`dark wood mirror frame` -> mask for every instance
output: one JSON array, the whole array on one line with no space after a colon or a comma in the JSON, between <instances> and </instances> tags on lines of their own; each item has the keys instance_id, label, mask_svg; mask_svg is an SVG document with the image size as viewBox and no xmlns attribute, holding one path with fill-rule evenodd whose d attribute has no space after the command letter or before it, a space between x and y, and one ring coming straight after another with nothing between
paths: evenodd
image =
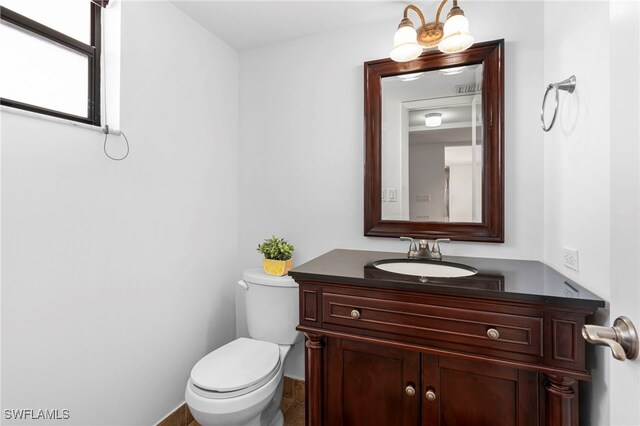
<instances>
[{"instance_id":1,"label":"dark wood mirror frame","mask_svg":"<svg viewBox=\"0 0 640 426\"><path fill-rule=\"evenodd\" d=\"M402 63L386 59L364 62L365 103L365 144L364 197L364 236L392 237L407 236L424 239L447 238L454 240L503 243L504 239L504 140L504 73L503 66L504 40L476 43L467 50L453 54L445 54L438 51L425 52L417 59ZM389 76L476 64L483 63L482 104L484 121L483 126L484 137L482 189L482 221L477 223L457 222L418 222L382 220L381 197L381 121L382 115L381 78Z\"/></svg>"}]
</instances>

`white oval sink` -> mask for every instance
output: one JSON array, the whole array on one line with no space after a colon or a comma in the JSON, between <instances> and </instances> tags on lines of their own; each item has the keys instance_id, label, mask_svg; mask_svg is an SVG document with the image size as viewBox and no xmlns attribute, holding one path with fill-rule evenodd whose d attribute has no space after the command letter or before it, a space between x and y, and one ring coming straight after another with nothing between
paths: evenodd
<instances>
[{"instance_id":1,"label":"white oval sink","mask_svg":"<svg viewBox=\"0 0 640 426\"><path fill-rule=\"evenodd\" d=\"M461 277L465 277L475 275L478 271L474 268L464 265L445 262L425 262L405 260L396 260L398 261L373 263L376 268L386 271L406 275L410 275L422 277L452 278Z\"/></svg>"}]
</instances>

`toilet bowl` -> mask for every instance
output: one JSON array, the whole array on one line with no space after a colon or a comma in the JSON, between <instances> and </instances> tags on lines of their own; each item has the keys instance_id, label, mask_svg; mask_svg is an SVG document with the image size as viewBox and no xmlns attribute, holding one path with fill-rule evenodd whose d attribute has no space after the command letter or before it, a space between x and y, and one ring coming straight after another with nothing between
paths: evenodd
<instances>
[{"instance_id":1,"label":"toilet bowl","mask_svg":"<svg viewBox=\"0 0 640 426\"><path fill-rule=\"evenodd\" d=\"M271 371L263 368L268 364L261 358L252 360L263 364L248 374L257 380L247 380L247 384L242 384L242 380L236 380L234 386L230 386L225 390L219 390L225 386L213 384L198 386L198 374L207 373L206 369L202 368L200 372L193 371L187 385L185 399L195 419L203 426L223 425L228 426L280 426L284 423L279 407L282 395L284 362L292 346L285 345L276 345L271 343L242 338L228 344L241 343L236 349L246 351L237 355L248 355L247 350L256 350L251 354L256 357L260 357L266 353L259 351L265 347L258 345L251 347L253 342L264 343L275 346L278 356ZM230 373L238 372L247 373L246 368L256 367L257 363L245 364L246 359L234 359L220 357L216 357L217 367L227 368ZM217 355L215 351L208 355ZM230 350L228 356L233 356ZM200 361L205 361L206 357ZM214 387L219 389L210 389Z\"/></svg>"},{"instance_id":2,"label":"toilet bowl","mask_svg":"<svg viewBox=\"0 0 640 426\"><path fill-rule=\"evenodd\" d=\"M258 269L245 271L244 280L239 283L245 290L248 329L251 338L239 338L215 350L204 357L193 367L185 390L185 400L195 420L203 426L283 426L283 416L279 408L283 390L284 364L293 344L302 336L295 329L297 322L297 284L289 277L270 277Z\"/></svg>"}]
</instances>

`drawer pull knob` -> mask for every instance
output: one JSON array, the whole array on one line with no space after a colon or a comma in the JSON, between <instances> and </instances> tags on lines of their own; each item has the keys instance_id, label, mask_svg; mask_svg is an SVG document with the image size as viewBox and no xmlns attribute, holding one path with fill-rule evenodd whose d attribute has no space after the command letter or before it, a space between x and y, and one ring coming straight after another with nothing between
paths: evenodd
<instances>
[{"instance_id":1,"label":"drawer pull knob","mask_svg":"<svg viewBox=\"0 0 640 426\"><path fill-rule=\"evenodd\" d=\"M414 386L409 385L405 388L405 392L408 396L412 397L416 394Z\"/></svg>"},{"instance_id":2,"label":"drawer pull knob","mask_svg":"<svg viewBox=\"0 0 640 426\"><path fill-rule=\"evenodd\" d=\"M495 328L491 328L487 330L487 337L490 339L495 340L499 338L500 336L499 332Z\"/></svg>"},{"instance_id":3,"label":"drawer pull knob","mask_svg":"<svg viewBox=\"0 0 640 426\"><path fill-rule=\"evenodd\" d=\"M436 394L432 389L428 389L425 395L425 396L428 401L432 402L436 400Z\"/></svg>"},{"instance_id":4,"label":"drawer pull knob","mask_svg":"<svg viewBox=\"0 0 640 426\"><path fill-rule=\"evenodd\" d=\"M360 317L360 313L357 309L353 309L350 314L351 318L355 319L359 319Z\"/></svg>"}]
</instances>

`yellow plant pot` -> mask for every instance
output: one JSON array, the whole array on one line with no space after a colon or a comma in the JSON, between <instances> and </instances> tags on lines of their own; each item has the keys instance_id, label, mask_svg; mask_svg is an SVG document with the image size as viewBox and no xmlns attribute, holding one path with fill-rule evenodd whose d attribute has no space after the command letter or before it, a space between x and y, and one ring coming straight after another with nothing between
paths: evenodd
<instances>
[{"instance_id":1,"label":"yellow plant pot","mask_svg":"<svg viewBox=\"0 0 640 426\"><path fill-rule=\"evenodd\" d=\"M291 259L285 261L269 259L263 259L263 268L265 272L270 275L279 276L283 276L287 274L290 269L291 271L293 263Z\"/></svg>"}]
</instances>

